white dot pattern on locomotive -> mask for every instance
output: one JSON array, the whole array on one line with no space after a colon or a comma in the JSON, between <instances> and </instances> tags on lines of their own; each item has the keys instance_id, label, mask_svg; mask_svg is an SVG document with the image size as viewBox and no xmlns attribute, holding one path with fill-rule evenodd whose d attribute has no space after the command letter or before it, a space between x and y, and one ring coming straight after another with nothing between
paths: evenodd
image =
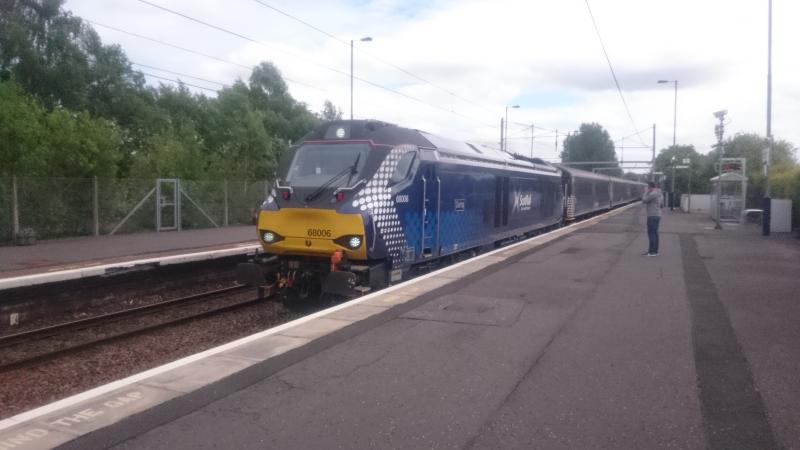
<instances>
[{"instance_id":1,"label":"white dot pattern on locomotive","mask_svg":"<svg viewBox=\"0 0 800 450\"><path fill-rule=\"evenodd\" d=\"M394 199L391 194L390 180L400 159L406 153L417 149L412 145L401 145L393 148L383 161L373 177L357 195L353 201L353 206L363 211L368 211L371 215L376 227L383 239L393 263L402 262L406 242L406 236L401 224Z\"/></svg>"}]
</instances>

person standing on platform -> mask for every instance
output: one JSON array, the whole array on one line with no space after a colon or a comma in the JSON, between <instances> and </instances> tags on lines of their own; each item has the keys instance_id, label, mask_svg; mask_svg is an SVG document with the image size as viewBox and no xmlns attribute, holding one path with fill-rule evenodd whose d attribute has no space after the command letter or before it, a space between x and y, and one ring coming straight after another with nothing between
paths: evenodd
<instances>
[{"instance_id":1,"label":"person standing on platform","mask_svg":"<svg viewBox=\"0 0 800 450\"><path fill-rule=\"evenodd\" d=\"M658 256L659 246L659 239L658 230L661 216L662 198L662 194L654 182L648 182L648 188L642 198L642 202L646 205L647 221L647 228L649 243L649 247L647 252L642 255L648 256Z\"/></svg>"}]
</instances>

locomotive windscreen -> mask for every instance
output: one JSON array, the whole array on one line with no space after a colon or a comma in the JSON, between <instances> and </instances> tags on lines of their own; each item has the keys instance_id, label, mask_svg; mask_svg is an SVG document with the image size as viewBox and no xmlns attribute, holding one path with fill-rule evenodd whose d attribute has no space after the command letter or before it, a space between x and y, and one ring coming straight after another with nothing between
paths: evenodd
<instances>
[{"instance_id":1,"label":"locomotive windscreen","mask_svg":"<svg viewBox=\"0 0 800 450\"><path fill-rule=\"evenodd\" d=\"M345 174L335 186L351 186L361 178L357 174L362 170L367 159L369 148L368 144L343 143L341 144L307 144L297 149L286 176L286 182L295 187L317 187L329 182L332 178L355 167L352 174Z\"/></svg>"}]
</instances>

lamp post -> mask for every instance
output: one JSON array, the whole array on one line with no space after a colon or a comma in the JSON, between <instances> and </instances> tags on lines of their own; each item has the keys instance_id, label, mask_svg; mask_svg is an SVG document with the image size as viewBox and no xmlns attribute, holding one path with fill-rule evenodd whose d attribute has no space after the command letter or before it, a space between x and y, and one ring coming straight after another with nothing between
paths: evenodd
<instances>
[{"instance_id":1,"label":"lamp post","mask_svg":"<svg viewBox=\"0 0 800 450\"><path fill-rule=\"evenodd\" d=\"M657 80L658 84L674 83L674 99L673 122L673 151L675 151L676 143L676 128L677 106L677 100L678 80ZM670 211L674 210L674 158L673 156L672 186L669 195Z\"/></svg>"},{"instance_id":2,"label":"lamp post","mask_svg":"<svg viewBox=\"0 0 800 450\"><path fill-rule=\"evenodd\" d=\"M521 106L517 105L512 105L514 106L506 106L505 109L505 118L504 127L505 127L504 134L504 142L502 150L507 151L508 129L508 108L517 109Z\"/></svg>"},{"instance_id":3,"label":"lamp post","mask_svg":"<svg viewBox=\"0 0 800 450\"><path fill-rule=\"evenodd\" d=\"M673 147L677 146L676 145L676 120L677 104L677 100L678 80L658 80L658 84L674 83L674 103L673 126Z\"/></svg>"},{"instance_id":4,"label":"lamp post","mask_svg":"<svg viewBox=\"0 0 800 450\"><path fill-rule=\"evenodd\" d=\"M350 51L351 49L350 56L350 120L353 120L353 82L354 78L353 71L353 60L354 40L350 40ZM372 41L372 37L364 37L359 40L363 42L368 42Z\"/></svg>"}]
</instances>

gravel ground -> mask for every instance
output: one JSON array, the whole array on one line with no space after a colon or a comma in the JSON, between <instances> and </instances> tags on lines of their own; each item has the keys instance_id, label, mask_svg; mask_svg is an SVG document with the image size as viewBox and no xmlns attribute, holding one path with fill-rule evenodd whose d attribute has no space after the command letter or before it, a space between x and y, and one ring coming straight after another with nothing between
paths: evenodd
<instances>
[{"instance_id":1,"label":"gravel ground","mask_svg":"<svg viewBox=\"0 0 800 450\"><path fill-rule=\"evenodd\" d=\"M320 308L320 305L306 307L302 310L291 310L279 302L265 301L257 305L169 327L153 332L100 345L32 367L0 373L0 420L25 411L181 358L300 317Z\"/></svg>"},{"instance_id":2,"label":"gravel ground","mask_svg":"<svg viewBox=\"0 0 800 450\"><path fill-rule=\"evenodd\" d=\"M254 299L255 295L254 289L246 289L232 293L224 293L207 297L192 303L167 306L158 311L142 312L136 315L118 319L112 322L90 326L84 329L74 330L67 330L63 333L44 338L21 341L0 349L0 372L6 369L3 366L16 362L89 343L99 340L106 340L128 333L146 329L178 319L195 315L229 305Z\"/></svg>"},{"instance_id":3,"label":"gravel ground","mask_svg":"<svg viewBox=\"0 0 800 450\"><path fill-rule=\"evenodd\" d=\"M111 285L104 285L71 291L33 294L33 304L45 302L50 305L74 305L66 310L57 310L52 307L36 307L32 305L20 310L21 316L19 325L11 326L6 322L0 323L0 336L12 334L103 314L155 303L171 299L228 287L235 284L235 274L231 268L201 268L190 275L176 277L170 273L144 273L140 276Z\"/></svg>"}]
</instances>

